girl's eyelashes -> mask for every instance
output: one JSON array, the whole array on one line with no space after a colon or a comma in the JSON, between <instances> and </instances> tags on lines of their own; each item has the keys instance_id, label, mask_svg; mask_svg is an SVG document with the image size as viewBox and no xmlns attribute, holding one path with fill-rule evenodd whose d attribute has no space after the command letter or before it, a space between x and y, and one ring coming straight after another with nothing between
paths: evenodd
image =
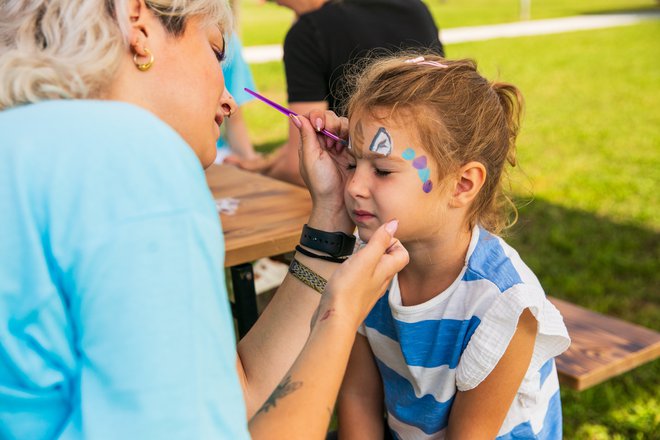
<instances>
[{"instance_id":1,"label":"girl's eyelashes","mask_svg":"<svg viewBox=\"0 0 660 440\"><path fill-rule=\"evenodd\" d=\"M378 168L374 168L374 173L376 176L383 177L390 175L393 171L383 170ZM346 169L350 171L354 170L356 168L356 164L351 163L347 163L346 165Z\"/></svg>"}]
</instances>

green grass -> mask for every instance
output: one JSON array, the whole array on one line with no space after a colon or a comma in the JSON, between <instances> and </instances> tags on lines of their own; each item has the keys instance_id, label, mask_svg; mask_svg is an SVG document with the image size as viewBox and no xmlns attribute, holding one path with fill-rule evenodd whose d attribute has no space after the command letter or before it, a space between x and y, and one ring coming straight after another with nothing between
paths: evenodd
<instances>
[{"instance_id":1,"label":"green grass","mask_svg":"<svg viewBox=\"0 0 660 440\"><path fill-rule=\"evenodd\" d=\"M520 0L425 0L439 27L444 28L512 22L520 20ZM274 3L264 3L260 0L240 0L239 13L241 32L245 45L281 44L288 28L295 17L293 12ZM531 1L531 19L553 18L588 13L614 12L625 10L640 10L652 8L658 3L653 0L566 0L541 1Z\"/></svg>"},{"instance_id":2,"label":"green grass","mask_svg":"<svg viewBox=\"0 0 660 440\"><path fill-rule=\"evenodd\" d=\"M446 28L512 22L520 20L520 0L425 0L438 25L442 28ZM652 0L566 0L538 1L531 0L531 19L537 19L554 18L588 13L617 12L623 10L635 10L653 7L656 3Z\"/></svg>"},{"instance_id":3,"label":"green grass","mask_svg":"<svg viewBox=\"0 0 660 440\"><path fill-rule=\"evenodd\" d=\"M538 275L547 292L597 311L622 318L660 331L660 197L657 192L660 179L660 112L657 105L660 94L660 52L656 43L660 37L660 23L655 22L620 28L509 40L499 40L449 46L447 56L476 58L487 76L512 82L522 88L527 100L527 111L518 145L519 158L524 172L514 176L514 188L521 202L534 197L533 202L520 208L521 219L508 238ZM565 438L588 439L647 439L660 438L660 360L580 393L562 389Z\"/></svg>"},{"instance_id":4,"label":"green grass","mask_svg":"<svg viewBox=\"0 0 660 440\"><path fill-rule=\"evenodd\" d=\"M513 174L513 187L520 205L520 220L507 237L539 277L548 293L595 310L660 331L660 198L658 190L660 179L660 55L660 22L648 22L632 26L555 35L497 40L447 46L448 57L474 57L485 76L512 82L520 87L527 101L527 109L518 146L521 169ZM562 389L565 439L660 439L660 361L656 361L582 392ZM254 103L245 108L253 140L262 148L268 149L285 139L288 121L265 106ZM280 62L252 66L260 90L278 100L286 102L283 71ZM635 7L650 2L579 2L596 9ZM547 6L546 11L579 12L579 8L566 1ZM486 2L464 2L477 5Z\"/></svg>"}]
</instances>

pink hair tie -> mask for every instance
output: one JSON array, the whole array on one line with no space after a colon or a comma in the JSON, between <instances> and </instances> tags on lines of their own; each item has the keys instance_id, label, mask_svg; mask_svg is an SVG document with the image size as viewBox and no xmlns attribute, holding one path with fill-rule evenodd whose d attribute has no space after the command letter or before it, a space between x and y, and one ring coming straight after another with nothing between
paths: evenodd
<instances>
[{"instance_id":1,"label":"pink hair tie","mask_svg":"<svg viewBox=\"0 0 660 440\"><path fill-rule=\"evenodd\" d=\"M427 61L423 56L419 56L419 57L411 59L404 61L406 63L410 63L426 65L437 67L445 68L449 67L447 65L434 61Z\"/></svg>"}]
</instances>

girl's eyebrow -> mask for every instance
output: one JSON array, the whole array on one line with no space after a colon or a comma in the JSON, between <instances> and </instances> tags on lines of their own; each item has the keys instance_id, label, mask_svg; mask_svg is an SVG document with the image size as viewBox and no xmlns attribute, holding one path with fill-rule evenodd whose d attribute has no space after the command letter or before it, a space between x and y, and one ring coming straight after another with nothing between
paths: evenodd
<instances>
[{"instance_id":1,"label":"girl's eyebrow","mask_svg":"<svg viewBox=\"0 0 660 440\"><path fill-rule=\"evenodd\" d=\"M350 156L357 159L376 160L386 160L399 163L406 161L401 157L394 154L387 156L374 152L370 151L362 152L361 150L354 148L346 150Z\"/></svg>"},{"instance_id":2,"label":"girl's eyebrow","mask_svg":"<svg viewBox=\"0 0 660 440\"><path fill-rule=\"evenodd\" d=\"M376 153L372 151L368 151L365 155L367 159L377 160L380 159L388 160L392 162L405 162L402 157L400 157L394 154L390 154L389 156L385 156L381 154Z\"/></svg>"},{"instance_id":3,"label":"girl's eyebrow","mask_svg":"<svg viewBox=\"0 0 660 440\"><path fill-rule=\"evenodd\" d=\"M394 154L393 154L386 156L382 154L371 151L368 151L364 153L364 157L368 159L383 159L392 161L397 162L405 162L403 158L398 155Z\"/></svg>"}]
</instances>

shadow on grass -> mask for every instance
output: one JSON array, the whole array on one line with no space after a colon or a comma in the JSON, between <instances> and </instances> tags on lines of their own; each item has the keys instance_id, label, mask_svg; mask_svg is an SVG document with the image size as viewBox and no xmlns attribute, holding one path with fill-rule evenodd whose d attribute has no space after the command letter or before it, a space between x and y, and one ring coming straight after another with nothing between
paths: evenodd
<instances>
[{"instance_id":1,"label":"shadow on grass","mask_svg":"<svg viewBox=\"0 0 660 440\"><path fill-rule=\"evenodd\" d=\"M582 211L565 208L538 198L520 209L520 219L506 237L537 275L549 295L565 299L588 308L657 330L660 328L660 233L636 225L622 224ZM634 439L656 438L659 429L660 393L658 382L660 375L660 359L583 392L562 389L564 424L564 438L573 439L629 438Z\"/></svg>"},{"instance_id":2,"label":"shadow on grass","mask_svg":"<svg viewBox=\"0 0 660 440\"><path fill-rule=\"evenodd\" d=\"M614 316L660 331L660 233L635 225L618 223L583 211L565 208L538 198L520 209L520 220L505 237L519 252L526 263L535 271L547 294L570 301L595 311Z\"/></svg>"}]
</instances>

